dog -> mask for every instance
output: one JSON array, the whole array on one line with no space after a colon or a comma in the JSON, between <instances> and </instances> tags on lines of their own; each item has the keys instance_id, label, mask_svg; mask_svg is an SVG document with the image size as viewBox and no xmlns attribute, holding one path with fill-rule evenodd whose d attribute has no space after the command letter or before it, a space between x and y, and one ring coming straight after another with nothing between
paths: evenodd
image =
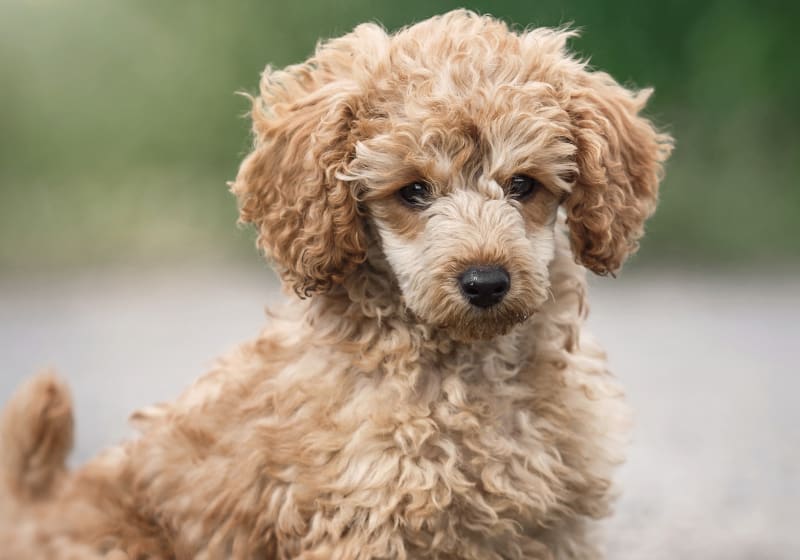
<instances>
[{"instance_id":1,"label":"dog","mask_svg":"<svg viewBox=\"0 0 800 560\"><path fill-rule=\"evenodd\" d=\"M575 33L567 29L514 30L494 18L458 9L389 34L376 24L363 24L345 36L321 43L308 61L282 70L265 69L257 96L251 96L254 145L230 187L239 203L241 222L255 225L258 245L277 268L290 300L256 339L236 349L178 399L133 414L139 437L106 451L73 473L63 465L73 439L68 389L51 373L33 378L8 403L2 426L2 499L0 507L0 558L212 559L582 559L603 557L596 521L610 513L613 469L622 461L629 423L622 392L607 369L603 352L583 326L587 315L585 270L612 276L636 248L646 219L652 214L672 139L640 114L652 90L631 91L572 55L565 45Z\"/></svg>"}]
</instances>

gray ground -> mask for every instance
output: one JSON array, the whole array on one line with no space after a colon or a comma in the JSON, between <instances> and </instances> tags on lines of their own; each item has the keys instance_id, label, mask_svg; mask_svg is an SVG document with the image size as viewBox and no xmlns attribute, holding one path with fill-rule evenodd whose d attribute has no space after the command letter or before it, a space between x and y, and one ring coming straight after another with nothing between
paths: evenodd
<instances>
[{"instance_id":1,"label":"gray ground","mask_svg":"<svg viewBox=\"0 0 800 560\"><path fill-rule=\"evenodd\" d=\"M800 372L796 352L800 327L800 279L790 272L770 278L739 274L646 273L627 274L616 280L595 280L592 293L594 330L609 351L612 366L622 380L637 414L634 441L620 479L624 492L614 519L608 524L611 558L638 560L681 559L800 559ZM77 404L78 441L74 462L79 463L104 446L126 436L125 415L137 407L174 396L222 352L254 334L263 322L263 305L280 297L269 271L220 265L149 270L86 271L57 278L14 279L0 277L0 402L27 374L52 364L70 381Z\"/></svg>"}]
</instances>

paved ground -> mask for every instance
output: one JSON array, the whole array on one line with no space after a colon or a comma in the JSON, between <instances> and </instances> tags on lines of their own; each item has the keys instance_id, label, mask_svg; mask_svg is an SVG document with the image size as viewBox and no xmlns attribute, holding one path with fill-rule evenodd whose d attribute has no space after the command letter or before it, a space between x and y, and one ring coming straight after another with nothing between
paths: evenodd
<instances>
[{"instance_id":1,"label":"paved ground","mask_svg":"<svg viewBox=\"0 0 800 560\"><path fill-rule=\"evenodd\" d=\"M613 367L626 386L638 417L630 458L620 475L624 492L615 518L608 524L611 558L638 560L759 560L800 558L800 372L796 351L800 336L800 279L790 273L767 279L738 274L657 274L650 272L593 282L593 328L608 349ZM20 379L45 365L55 365L71 384L78 407L78 444L73 461L77 463L126 434L125 417L131 409L175 395L227 348L254 334L263 322L262 305L279 298L273 276L264 269L237 268L221 265L202 268L89 271L57 278L13 279L0 277L0 401L5 401Z\"/></svg>"}]
</instances>

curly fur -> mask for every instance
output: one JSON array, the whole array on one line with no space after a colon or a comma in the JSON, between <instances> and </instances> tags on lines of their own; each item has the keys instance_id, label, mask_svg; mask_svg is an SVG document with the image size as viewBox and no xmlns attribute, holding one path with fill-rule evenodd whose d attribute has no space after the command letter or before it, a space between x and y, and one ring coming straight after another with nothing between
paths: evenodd
<instances>
[{"instance_id":1,"label":"curly fur","mask_svg":"<svg viewBox=\"0 0 800 560\"><path fill-rule=\"evenodd\" d=\"M231 187L240 203L241 221L256 224L259 245L275 264L288 288L300 296L272 314L270 324L258 337L225 358L176 401L137 412L132 419L142 435L104 453L67 477L62 469L68 443L68 395L56 381L40 378L10 402L3 433L4 496L0 505L0 558L521 559L601 558L592 522L610 513L612 470L622 459L628 413L600 349L584 329L587 307L584 265L602 275L617 270L636 245L644 222L654 209L661 168L671 140L638 114L650 92L632 93L569 55L564 46L572 31L542 29L513 33L502 21L457 10L389 35L376 25L362 25L344 37L323 43L308 62L279 71L266 70L252 109L255 143ZM469 305L458 288L457 275L471 264L504 266L513 280L501 304L482 310ZM425 180L432 195L427 209L410 209L396 195L403 184ZM513 200L507 189L511 176L535 176L542 186L527 200ZM23 475L27 463L43 474Z\"/></svg>"}]
</instances>

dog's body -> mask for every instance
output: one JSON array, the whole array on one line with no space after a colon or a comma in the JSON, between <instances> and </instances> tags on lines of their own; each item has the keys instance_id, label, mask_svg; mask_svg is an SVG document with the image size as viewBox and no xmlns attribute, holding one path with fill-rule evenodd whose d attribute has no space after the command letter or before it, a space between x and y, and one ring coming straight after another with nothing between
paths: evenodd
<instances>
[{"instance_id":1,"label":"dog's body","mask_svg":"<svg viewBox=\"0 0 800 560\"><path fill-rule=\"evenodd\" d=\"M287 286L305 297L272 316L271 325L253 342L240 347L176 401L134 414L141 437L105 453L72 475L62 471L70 440L68 399L54 379L38 377L13 400L4 420L3 454L7 495L0 506L0 558L292 558L315 559L421 558L598 558L590 521L608 513L612 468L622 460L626 415L620 392L606 370L603 354L582 329L586 311L584 265L602 274L616 269L634 246L644 220L653 210L661 164L670 142L637 114L644 101L601 74L592 74L563 52L566 33L543 30L517 35L495 20L460 11L427 21L389 37L376 26L360 26L350 35L322 46L310 62L265 76L260 97L254 100L256 146L233 185L245 219L260 227L259 243L276 263Z\"/></svg>"}]
</instances>

